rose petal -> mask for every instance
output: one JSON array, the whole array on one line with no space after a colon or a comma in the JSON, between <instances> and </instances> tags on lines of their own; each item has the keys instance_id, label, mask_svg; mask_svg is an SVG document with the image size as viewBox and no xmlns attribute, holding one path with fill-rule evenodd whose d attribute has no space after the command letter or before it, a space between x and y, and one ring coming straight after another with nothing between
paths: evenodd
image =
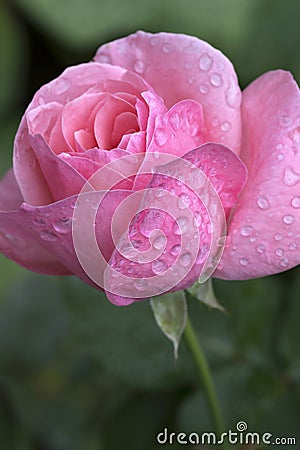
<instances>
[{"instance_id":1,"label":"rose petal","mask_svg":"<svg viewBox=\"0 0 300 450\"><path fill-rule=\"evenodd\" d=\"M198 279L210 254L214 257L219 249L217 239L221 237L225 221L223 210L222 201L227 212L236 202L239 194L244 185L247 174L245 166L231 150L219 144L206 144L188 153L182 158L175 158L169 155L161 155L157 162L171 161L156 169L148 188L145 192L139 213L133 221L129 230L120 240L110 259L111 269L107 269L106 278L106 289L108 297L115 304L126 304L168 291L183 289L192 284ZM129 241L134 242L135 251L130 248ZM152 236L152 249L149 240Z\"/></svg>"},{"instance_id":2,"label":"rose petal","mask_svg":"<svg viewBox=\"0 0 300 450\"><path fill-rule=\"evenodd\" d=\"M27 222L24 214L20 207L23 200L12 170L10 170L0 182L0 252L20 265L28 269L41 273L55 275L66 275L70 272L50 253L43 247L40 240L36 238L35 234ZM43 224L41 218L34 219L41 228Z\"/></svg>"},{"instance_id":3,"label":"rose petal","mask_svg":"<svg viewBox=\"0 0 300 450\"><path fill-rule=\"evenodd\" d=\"M243 116L244 130L242 155L247 164L249 172L248 182L243 191L229 228L229 241L219 268L215 273L216 277L227 279L247 279L274 274L298 265L300 261L300 145L300 100L299 89L289 72L275 71L262 76L251 84L243 93Z\"/></svg>"},{"instance_id":4,"label":"rose petal","mask_svg":"<svg viewBox=\"0 0 300 450\"><path fill-rule=\"evenodd\" d=\"M14 210L19 208L23 201L23 198L18 185L16 181L14 173L11 168L4 176L0 181L0 211L9 211Z\"/></svg>"},{"instance_id":5,"label":"rose petal","mask_svg":"<svg viewBox=\"0 0 300 450\"><path fill-rule=\"evenodd\" d=\"M152 34L139 31L134 34L102 46L98 50L94 59L99 62L108 61L112 64L134 71L142 76L164 100L168 108L178 102L185 99L194 99L202 105L207 129L207 141L222 142L238 153L240 149L241 133L241 113L240 109L241 95L234 69L230 61L219 51L199 39L181 34L162 33Z\"/></svg>"}]
</instances>

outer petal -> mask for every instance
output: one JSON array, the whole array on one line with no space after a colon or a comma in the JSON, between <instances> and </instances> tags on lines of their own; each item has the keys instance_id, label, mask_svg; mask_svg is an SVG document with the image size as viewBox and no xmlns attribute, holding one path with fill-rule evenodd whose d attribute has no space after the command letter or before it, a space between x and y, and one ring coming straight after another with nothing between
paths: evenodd
<instances>
[{"instance_id":1,"label":"outer petal","mask_svg":"<svg viewBox=\"0 0 300 450\"><path fill-rule=\"evenodd\" d=\"M193 99L202 104L207 128L207 141L221 142L238 152L240 148L241 132L241 113L240 108L241 94L234 69L231 63L223 54L206 43L196 38L180 34L162 33L154 34L140 32L107 44L99 48L95 57L95 61L106 62L132 70L141 75L165 101L168 108L181 100Z\"/></svg>"},{"instance_id":2,"label":"outer petal","mask_svg":"<svg viewBox=\"0 0 300 450\"><path fill-rule=\"evenodd\" d=\"M255 81L243 92L243 146L242 155L248 166L249 174L248 183L243 191L230 225L228 245L215 276L226 279L246 279L269 275L283 271L298 265L300 261L300 98L299 89L289 72L275 71L266 74Z\"/></svg>"},{"instance_id":3,"label":"outer petal","mask_svg":"<svg viewBox=\"0 0 300 450\"><path fill-rule=\"evenodd\" d=\"M37 272L54 275L62 275L69 274L69 271L50 253L41 245L41 240L36 237L34 231L26 225L24 215L19 208L23 200L12 170L10 170L0 182L0 252L24 267ZM39 225L42 226L40 218Z\"/></svg>"},{"instance_id":4,"label":"outer petal","mask_svg":"<svg viewBox=\"0 0 300 450\"><path fill-rule=\"evenodd\" d=\"M124 233L112 255L110 271L106 273L106 286L107 295L111 302L118 305L123 305L168 291L180 290L194 283L203 272L209 259L215 257L221 244L217 241L222 235L225 219L223 208L228 211L236 202L239 193L245 184L246 174L245 166L233 152L220 144L206 144L188 153L182 158L175 158L169 155L161 155L160 161L163 165L157 168L145 193L138 213L133 220L129 228L129 232ZM169 162L164 164L168 156Z\"/></svg>"}]
</instances>

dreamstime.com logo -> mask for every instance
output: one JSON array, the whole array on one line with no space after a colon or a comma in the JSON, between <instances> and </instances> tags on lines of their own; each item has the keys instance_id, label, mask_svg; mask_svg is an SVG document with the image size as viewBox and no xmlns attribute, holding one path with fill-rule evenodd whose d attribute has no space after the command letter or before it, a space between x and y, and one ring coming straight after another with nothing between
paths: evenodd
<instances>
[{"instance_id":1,"label":"dreamstime.com logo","mask_svg":"<svg viewBox=\"0 0 300 450\"><path fill-rule=\"evenodd\" d=\"M289 445L296 446L296 437L276 437L271 433L267 432L263 433L251 432L247 431L248 427L247 423L244 421L239 421L236 425L236 430L229 430L223 433L219 436L212 432L205 432L201 434L193 432L188 434L181 432L179 433L171 432L166 428L156 436L157 443L163 445L167 444L194 445L220 445L226 442L232 445L277 445Z\"/></svg>"},{"instance_id":2,"label":"dreamstime.com logo","mask_svg":"<svg viewBox=\"0 0 300 450\"><path fill-rule=\"evenodd\" d=\"M222 203L214 185L204 173L192 162L172 155L149 153L127 155L106 164L90 177L78 196L73 215L72 234L75 249L80 265L92 281L105 290L119 296L135 298L144 298L159 295L171 290L187 277L192 268L196 268L200 281L204 282L212 275L220 260L224 249L226 237L226 219ZM117 254L117 263L112 264L101 247L101 241L105 240L104 251L108 241ZM113 204L114 210L110 225L110 230L103 233L103 225L107 220L106 211L111 211ZM144 277L141 271L143 265L151 268ZM171 235L173 247L167 243ZM141 238L133 239L136 232ZM97 230L97 221L102 227ZM138 221L138 232L134 229Z\"/></svg>"}]
</instances>

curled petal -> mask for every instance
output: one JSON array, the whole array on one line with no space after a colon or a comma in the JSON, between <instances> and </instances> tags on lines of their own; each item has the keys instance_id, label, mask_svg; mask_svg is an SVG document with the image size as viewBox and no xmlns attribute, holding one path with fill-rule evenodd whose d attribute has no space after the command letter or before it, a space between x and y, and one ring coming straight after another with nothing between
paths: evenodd
<instances>
[{"instance_id":1,"label":"curled petal","mask_svg":"<svg viewBox=\"0 0 300 450\"><path fill-rule=\"evenodd\" d=\"M181 100L192 99L200 103L203 107L205 121L207 128L207 141L219 142L228 146L238 153L240 149L241 133L241 94L234 68L229 60L219 51L215 49L205 42L197 38L180 34L164 33L153 34L140 31L134 34L102 46L98 50L94 60L100 62L109 62L114 65L123 67L139 74L152 86L155 92L163 98L168 108Z\"/></svg>"}]
</instances>

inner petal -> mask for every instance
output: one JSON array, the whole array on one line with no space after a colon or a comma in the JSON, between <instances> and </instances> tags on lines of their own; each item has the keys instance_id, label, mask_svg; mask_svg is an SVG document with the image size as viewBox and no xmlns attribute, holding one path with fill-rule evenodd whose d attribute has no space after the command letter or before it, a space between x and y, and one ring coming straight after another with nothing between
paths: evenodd
<instances>
[{"instance_id":1,"label":"inner petal","mask_svg":"<svg viewBox=\"0 0 300 450\"><path fill-rule=\"evenodd\" d=\"M96 115L94 123L94 134L99 148L105 149L109 149L113 148L112 144L111 139L116 117L117 117L124 113L130 113L134 116L135 109L131 104L112 95L109 95L99 109Z\"/></svg>"},{"instance_id":2,"label":"inner petal","mask_svg":"<svg viewBox=\"0 0 300 450\"><path fill-rule=\"evenodd\" d=\"M123 135L129 134L138 131L138 126L137 119L136 115L130 112L125 112L117 116L114 123L113 128L111 135L111 147L117 147L121 140Z\"/></svg>"}]
</instances>

